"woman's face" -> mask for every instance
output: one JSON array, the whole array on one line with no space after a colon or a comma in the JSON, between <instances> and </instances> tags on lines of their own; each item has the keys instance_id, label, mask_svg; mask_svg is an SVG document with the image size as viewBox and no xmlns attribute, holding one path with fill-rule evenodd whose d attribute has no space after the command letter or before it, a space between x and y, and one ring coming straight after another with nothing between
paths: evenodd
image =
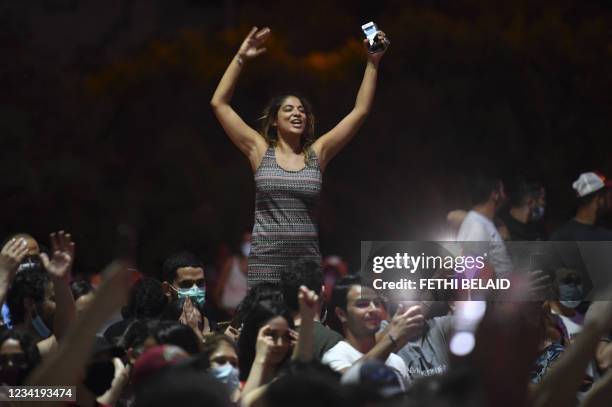
<instances>
[{"instance_id":1,"label":"woman's face","mask_svg":"<svg viewBox=\"0 0 612 407\"><path fill-rule=\"evenodd\" d=\"M293 135L301 137L305 131L307 123L307 115L304 107L299 98L295 96L288 96L282 103L277 113L276 121L274 123L280 133L284 135Z\"/></svg>"},{"instance_id":2,"label":"woman's face","mask_svg":"<svg viewBox=\"0 0 612 407\"><path fill-rule=\"evenodd\" d=\"M229 345L226 341L221 341L219 345L215 351L211 355L209 360L211 368L215 368L220 367L228 363L232 365L233 367L238 368L238 356L236 352L233 347Z\"/></svg>"},{"instance_id":3,"label":"woman's face","mask_svg":"<svg viewBox=\"0 0 612 407\"><path fill-rule=\"evenodd\" d=\"M19 341L15 339L9 338L4 341L0 347L0 383L12 385L20 385L26 374L29 366L29 364L22 347Z\"/></svg>"},{"instance_id":4,"label":"woman's face","mask_svg":"<svg viewBox=\"0 0 612 407\"><path fill-rule=\"evenodd\" d=\"M272 348L270 360L272 364L279 364L285 357L291 346L291 337L288 324L284 317L280 316L277 316L268 321L266 324L270 326L267 335L274 341L274 347Z\"/></svg>"}]
</instances>

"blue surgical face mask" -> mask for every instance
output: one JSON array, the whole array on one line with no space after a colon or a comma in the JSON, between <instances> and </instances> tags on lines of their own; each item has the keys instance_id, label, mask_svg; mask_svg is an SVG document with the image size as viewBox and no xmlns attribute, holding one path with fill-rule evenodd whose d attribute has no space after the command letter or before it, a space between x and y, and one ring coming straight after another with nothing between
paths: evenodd
<instances>
[{"instance_id":1,"label":"blue surgical face mask","mask_svg":"<svg viewBox=\"0 0 612 407\"><path fill-rule=\"evenodd\" d=\"M217 379L228 386L230 391L230 394L238 388L240 384L239 377L239 370L231 365L230 363L226 363L218 367L210 368L209 372Z\"/></svg>"},{"instance_id":2,"label":"blue surgical face mask","mask_svg":"<svg viewBox=\"0 0 612 407\"><path fill-rule=\"evenodd\" d=\"M204 304L206 300L205 288L201 288L194 284L191 288L186 289L182 288L177 289L173 287L177 293L179 299L184 299L189 297L193 303L200 306Z\"/></svg>"},{"instance_id":3,"label":"blue surgical face mask","mask_svg":"<svg viewBox=\"0 0 612 407\"><path fill-rule=\"evenodd\" d=\"M575 308L579 306L582 301L582 296L583 296L581 284L559 284L559 302L563 305L570 308Z\"/></svg>"},{"instance_id":4,"label":"blue surgical face mask","mask_svg":"<svg viewBox=\"0 0 612 407\"><path fill-rule=\"evenodd\" d=\"M32 321L32 325L36 331L39 336L44 339L49 337L53 334L52 333L38 314Z\"/></svg>"}]
</instances>

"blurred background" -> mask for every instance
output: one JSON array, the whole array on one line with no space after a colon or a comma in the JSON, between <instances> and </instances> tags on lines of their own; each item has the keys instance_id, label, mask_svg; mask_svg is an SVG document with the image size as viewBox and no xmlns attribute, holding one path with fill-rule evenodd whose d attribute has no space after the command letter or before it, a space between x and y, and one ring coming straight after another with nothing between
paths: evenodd
<instances>
[{"instance_id":1,"label":"blurred background","mask_svg":"<svg viewBox=\"0 0 612 407\"><path fill-rule=\"evenodd\" d=\"M231 143L213 116L208 102L223 72L251 25L270 26L273 34L266 54L247 65L233 100L236 110L254 127L265 102L276 93L298 89L314 103L318 135L331 128L352 108L366 63L360 26L373 19L393 42L382 62L375 107L363 128L326 170L320 220L321 247L324 255L338 254L348 260L351 269L358 267L360 240L420 240L440 238L448 210L469 207L462 186L464 173L483 168L505 177L524 175L544 181L548 194L547 223L552 227L569 217L575 203L571 184L581 171L596 169L612 177L612 3L604 0L413 0L343 1L65 0L1 1L0 6L0 167L0 227L3 239L13 232L28 232L45 242L49 232L62 228L71 231L78 246L76 269L82 273L96 272L113 255L116 226L124 222L139 230L138 266L146 273L157 274L165 256L180 249L191 249L211 265L228 252L238 250L243 232L252 228L254 189L249 163Z\"/></svg>"}]
</instances>

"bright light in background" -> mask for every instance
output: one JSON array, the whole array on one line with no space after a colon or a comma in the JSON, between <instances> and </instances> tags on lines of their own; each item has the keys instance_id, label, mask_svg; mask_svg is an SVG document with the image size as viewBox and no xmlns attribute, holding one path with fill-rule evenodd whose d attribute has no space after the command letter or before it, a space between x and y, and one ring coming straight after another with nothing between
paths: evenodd
<instances>
[{"instance_id":1,"label":"bright light in background","mask_svg":"<svg viewBox=\"0 0 612 407\"><path fill-rule=\"evenodd\" d=\"M475 333L478 326L486 311L486 301L456 301L455 333L450 342L450 349L452 353L458 356L465 356L472 352L476 344Z\"/></svg>"},{"instance_id":2,"label":"bright light in background","mask_svg":"<svg viewBox=\"0 0 612 407\"><path fill-rule=\"evenodd\" d=\"M467 355L472 352L475 346L475 335L471 332L457 332L452 338L450 342L450 351L454 354L458 356L463 356Z\"/></svg>"},{"instance_id":3,"label":"bright light in background","mask_svg":"<svg viewBox=\"0 0 612 407\"><path fill-rule=\"evenodd\" d=\"M460 318L466 320L465 322L473 322L477 324L484 315L486 311L486 301L458 301L455 303L457 308L457 312Z\"/></svg>"}]
</instances>

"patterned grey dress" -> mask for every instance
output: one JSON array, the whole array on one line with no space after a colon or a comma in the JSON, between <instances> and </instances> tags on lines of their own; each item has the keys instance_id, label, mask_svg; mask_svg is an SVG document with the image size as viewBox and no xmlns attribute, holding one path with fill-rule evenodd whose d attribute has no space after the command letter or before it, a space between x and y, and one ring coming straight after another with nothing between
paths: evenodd
<instances>
[{"instance_id":1,"label":"patterned grey dress","mask_svg":"<svg viewBox=\"0 0 612 407\"><path fill-rule=\"evenodd\" d=\"M275 282L280 281L280 270L296 259L307 259L320 263L321 259L319 247L317 221L319 201L322 183L322 175L317 156L311 150L306 167L297 171L287 171L277 164L274 147L269 147L254 175L256 191L254 225L252 234L251 249L248 261L248 287L259 282L267 281Z\"/></svg>"}]
</instances>

